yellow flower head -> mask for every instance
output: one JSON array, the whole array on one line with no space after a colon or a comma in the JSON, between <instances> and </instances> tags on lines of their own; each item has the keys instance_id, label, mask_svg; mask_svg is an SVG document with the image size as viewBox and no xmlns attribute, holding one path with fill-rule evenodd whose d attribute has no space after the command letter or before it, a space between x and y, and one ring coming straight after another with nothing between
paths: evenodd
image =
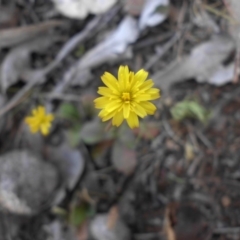
<instances>
[{"instance_id":1,"label":"yellow flower head","mask_svg":"<svg viewBox=\"0 0 240 240\"><path fill-rule=\"evenodd\" d=\"M130 128L134 128L139 126L138 116L142 118L148 115L153 115L156 109L155 105L149 101L156 99L160 97L160 91L156 88L151 88L154 84L151 79L147 80L148 72L142 69L135 74L129 71L128 66L120 66L118 72L118 81L111 73L105 72L101 78L106 87L99 87L98 93L102 96L94 100L96 109L102 109L99 114L99 117L103 120L101 121L106 121L112 118L112 125L116 126L120 126L125 118Z\"/></svg>"},{"instance_id":2,"label":"yellow flower head","mask_svg":"<svg viewBox=\"0 0 240 240\"><path fill-rule=\"evenodd\" d=\"M44 135L48 135L50 130L51 124L54 119L54 118L53 114L46 114L45 108L42 106L38 106L38 107L32 110L32 116L29 116L25 118L25 122L29 125L31 133L35 133L39 131Z\"/></svg>"}]
</instances>

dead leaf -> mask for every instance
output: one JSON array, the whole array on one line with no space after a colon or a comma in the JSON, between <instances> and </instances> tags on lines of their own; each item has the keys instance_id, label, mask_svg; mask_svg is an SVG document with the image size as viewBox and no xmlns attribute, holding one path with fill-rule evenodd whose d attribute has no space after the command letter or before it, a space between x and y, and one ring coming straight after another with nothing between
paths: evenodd
<instances>
[{"instance_id":1,"label":"dead leaf","mask_svg":"<svg viewBox=\"0 0 240 240\"><path fill-rule=\"evenodd\" d=\"M95 119L95 120L88 122L85 123L82 128L80 132L81 139L87 144L92 145L93 145L100 142L104 140L111 139L113 138L113 132L111 131L107 131L105 130L106 126L105 124L99 121L99 119Z\"/></svg>"},{"instance_id":2,"label":"dead leaf","mask_svg":"<svg viewBox=\"0 0 240 240\"><path fill-rule=\"evenodd\" d=\"M30 41L22 44L12 49L7 55L3 61L1 68L0 76L0 84L3 91L4 92L12 85L16 83L17 81L22 80L29 80L25 78L27 74L29 77L29 72L31 72L35 70L31 70L31 65L30 54L34 52L38 53L46 51L53 43L60 39L60 37L58 36L46 35L47 36L40 37Z\"/></svg>"},{"instance_id":3,"label":"dead leaf","mask_svg":"<svg viewBox=\"0 0 240 240\"><path fill-rule=\"evenodd\" d=\"M83 152L80 147L78 150L70 147L68 144L64 143L60 144L62 145L56 147L52 147L48 146L46 150L48 161L58 165L59 169L61 172L62 181L62 185L63 187L68 189L69 190L73 189L76 185L79 179L83 173L85 166L85 156Z\"/></svg>"},{"instance_id":4,"label":"dead leaf","mask_svg":"<svg viewBox=\"0 0 240 240\"><path fill-rule=\"evenodd\" d=\"M211 75L208 82L216 86L221 86L230 82L234 79L234 72L235 68L234 63L232 63L226 66L220 65L219 66L216 70L212 76Z\"/></svg>"},{"instance_id":5,"label":"dead leaf","mask_svg":"<svg viewBox=\"0 0 240 240\"><path fill-rule=\"evenodd\" d=\"M74 74L73 74L71 82L71 86L76 87L74 86L78 86L85 87L94 77L95 76L91 73L90 69L84 69L80 71L75 71L75 69L74 68L70 68L70 72L72 70L74 70Z\"/></svg>"},{"instance_id":6,"label":"dead leaf","mask_svg":"<svg viewBox=\"0 0 240 240\"><path fill-rule=\"evenodd\" d=\"M138 16L140 15L145 4L146 0L124 0L124 10L129 14L133 16Z\"/></svg>"},{"instance_id":7,"label":"dead leaf","mask_svg":"<svg viewBox=\"0 0 240 240\"><path fill-rule=\"evenodd\" d=\"M139 128L134 129L133 131L136 136L147 140L151 140L153 139L159 134L160 130L160 123L158 122L149 121L145 122L140 122L140 124Z\"/></svg>"},{"instance_id":8,"label":"dead leaf","mask_svg":"<svg viewBox=\"0 0 240 240\"><path fill-rule=\"evenodd\" d=\"M0 48L9 47L19 44L36 37L39 37L45 34L50 30L55 27L66 25L66 22L62 21L61 21L51 20L53 21L49 21L33 25L25 26L3 30L0 30Z\"/></svg>"},{"instance_id":9,"label":"dead leaf","mask_svg":"<svg viewBox=\"0 0 240 240\"><path fill-rule=\"evenodd\" d=\"M120 141L117 140L114 144L112 151L111 160L113 165L115 169L122 173L126 175L131 175L134 171L136 167L137 163L137 155L135 150Z\"/></svg>"},{"instance_id":10,"label":"dead leaf","mask_svg":"<svg viewBox=\"0 0 240 240\"><path fill-rule=\"evenodd\" d=\"M169 11L168 6L169 8L169 0L146 0L145 4L142 11L139 21L139 28L142 30L147 27L150 26L150 27L155 26L159 24L165 20L167 16Z\"/></svg>"},{"instance_id":11,"label":"dead leaf","mask_svg":"<svg viewBox=\"0 0 240 240\"><path fill-rule=\"evenodd\" d=\"M112 229L115 228L115 227L117 223L117 221L119 217L118 207L116 206L112 206L108 214L107 225L108 229Z\"/></svg>"},{"instance_id":12,"label":"dead leaf","mask_svg":"<svg viewBox=\"0 0 240 240\"><path fill-rule=\"evenodd\" d=\"M64 221L56 220L54 220L54 221L43 226L43 228L45 232L46 235L47 233L46 239L57 240L76 240L78 239L73 228L65 224Z\"/></svg>"},{"instance_id":13,"label":"dead leaf","mask_svg":"<svg viewBox=\"0 0 240 240\"><path fill-rule=\"evenodd\" d=\"M194 152L194 148L191 144L187 142L185 145L185 149L184 149L185 151L184 156L185 154L185 159L189 162L193 160L195 156Z\"/></svg>"},{"instance_id":14,"label":"dead leaf","mask_svg":"<svg viewBox=\"0 0 240 240\"><path fill-rule=\"evenodd\" d=\"M192 22L197 25L197 26L201 28L205 28L207 32L208 31L214 32L217 33L221 32L219 27L215 21L215 19L206 11L202 5L202 2L198 1L193 2L194 6L193 8L196 10L193 10L192 17Z\"/></svg>"},{"instance_id":15,"label":"dead leaf","mask_svg":"<svg viewBox=\"0 0 240 240\"><path fill-rule=\"evenodd\" d=\"M19 15L20 15L16 8L10 7L5 7L1 6L0 9L0 29L8 28L16 26L19 20Z\"/></svg>"},{"instance_id":16,"label":"dead leaf","mask_svg":"<svg viewBox=\"0 0 240 240\"><path fill-rule=\"evenodd\" d=\"M156 85L165 91L168 91L169 87L173 84L179 82L189 79L195 79L199 82L209 82L213 84L216 82L210 81L210 79L213 79L220 66L223 65L223 61L226 60L230 53L234 50L235 46L234 42L232 38L228 36L218 35L220 36L214 36L212 39L197 46L192 50L191 54L175 61L167 67L167 69L156 73L152 78L156 80Z\"/></svg>"},{"instance_id":17,"label":"dead leaf","mask_svg":"<svg viewBox=\"0 0 240 240\"><path fill-rule=\"evenodd\" d=\"M208 238L211 234L211 230L209 224L205 221L204 216L197 206L190 202L173 202L168 205L166 209L164 223L165 221L164 228L165 232L168 240L204 240Z\"/></svg>"},{"instance_id":18,"label":"dead leaf","mask_svg":"<svg viewBox=\"0 0 240 240\"><path fill-rule=\"evenodd\" d=\"M170 210L168 207L165 212L164 224L163 226L165 235L166 235L167 240L176 240L176 238L174 230L172 226L172 222Z\"/></svg>"},{"instance_id":19,"label":"dead leaf","mask_svg":"<svg viewBox=\"0 0 240 240\"><path fill-rule=\"evenodd\" d=\"M111 35L107 37L101 42L96 46L87 52L80 60L75 67L79 71L83 69L95 67L103 63L114 60L119 58L119 56L125 52L129 44L134 43L137 39L139 35L139 31L137 25L137 23L135 19L127 15L122 21L117 28Z\"/></svg>"},{"instance_id":20,"label":"dead leaf","mask_svg":"<svg viewBox=\"0 0 240 240\"><path fill-rule=\"evenodd\" d=\"M221 199L221 201L222 205L226 208L230 206L231 204L231 198L230 200L229 196L223 196Z\"/></svg>"},{"instance_id":21,"label":"dead leaf","mask_svg":"<svg viewBox=\"0 0 240 240\"><path fill-rule=\"evenodd\" d=\"M96 0L53 0L54 3L57 10L65 16L71 18L80 19L84 19L89 13L96 14L101 14L105 12L111 8L117 1L118 0L100 0L102 1Z\"/></svg>"},{"instance_id":22,"label":"dead leaf","mask_svg":"<svg viewBox=\"0 0 240 240\"><path fill-rule=\"evenodd\" d=\"M6 121L5 117L1 117L0 120L0 134L2 134L2 131L5 127L6 129L5 123L5 119ZM0 93L0 109L4 106L6 102L6 98L2 95Z\"/></svg>"},{"instance_id":23,"label":"dead leaf","mask_svg":"<svg viewBox=\"0 0 240 240\"><path fill-rule=\"evenodd\" d=\"M101 168L109 166L108 165L108 161L107 156L109 152L110 147L113 145L113 140L104 140L106 141L101 141L101 142L95 145L91 148L91 155L93 159L95 164L99 167Z\"/></svg>"},{"instance_id":24,"label":"dead leaf","mask_svg":"<svg viewBox=\"0 0 240 240\"><path fill-rule=\"evenodd\" d=\"M77 86L83 86L89 82L92 78L92 74L90 73L90 69L94 67L98 66L106 62L112 62L110 63L118 62L124 59L132 58L132 48L128 45L136 41L139 35L139 29L138 31L137 23L135 19L127 15L121 22L116 30L97 45L84 54L82 58L68 70L67 74L71 76L72 85Z\"/></svg>"},{"instance_id":25,"label":"dead leaf","mask_svg":"<svg viewBox=\"0 0 240 240\"><path fill-rule=\"evenodd\" d=\"M88 225L89 225L88 221L86 221L82 224L81 225L77 231L77 239L80 240L88 240L89 238Z\"/></svg>"},{"instance_id":26,"label":"dead leaf","mask_svg":"<svg viewBox=\"0 0 240 240\"><path fill-rule=\"evenodd\" d=\"M167 138L165 144L167 149L171 151L179 151L180 149L179 145L171 139L169 138Z\"/></svg>"}]
</instances>

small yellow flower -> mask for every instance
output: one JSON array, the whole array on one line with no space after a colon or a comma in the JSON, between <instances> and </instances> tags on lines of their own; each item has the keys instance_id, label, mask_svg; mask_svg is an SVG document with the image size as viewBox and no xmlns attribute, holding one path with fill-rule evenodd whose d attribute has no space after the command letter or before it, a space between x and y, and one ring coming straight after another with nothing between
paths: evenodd
<instances>
[{"instance_id":1,"label":"small yellow flower","mask_svg":"<svg viewBox=\"0 0 240 240\"><path fill-rule=\"evenodd\" d=\"M148 101L156 99L160 97L160 90L156 88L151 88L154 84L151 79L147 80L148 74L149 73L142 69L135 74L129 71L128 66L120 66L118 72L118 81L111 73L105 72L101 78L106 87L99 87L98 92L101 96L94 100L96 109L102 109L99 114L99 117L103 120L101 121L106 121L112 118L112 125L116 126L120 126L125 118L130 128L134 128L139 126L138 116L142 118L148 115L153 115L156 109L155 105Z\"/></svg>"},{"instance_id":2,"label":"small yellow flower","mask_svg":"<svg viewBox=\"0 0 240 240\"><path fill-rule=\"evenodd\" d=\"M44 135L48 135L50 130L51 124L54 119L54 118L53 114L46 114L45 107L41 106L38 106L38 107L32 110L32 116L29 116L25 118L25 122L29 125L30 131L33 133L35 133L39 131Z\"/></svg>"}]
</instances>

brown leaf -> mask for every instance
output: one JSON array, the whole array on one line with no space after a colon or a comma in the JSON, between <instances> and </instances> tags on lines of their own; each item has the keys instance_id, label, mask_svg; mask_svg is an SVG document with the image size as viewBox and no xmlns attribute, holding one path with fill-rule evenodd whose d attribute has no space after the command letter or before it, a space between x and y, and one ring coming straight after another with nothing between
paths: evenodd
<instances>
[{"instance_id":1,"label":"brown leaf","mask_svg":"<svg viewBox=\"0 0 240 240\"><path fill-rule=\"evenodd\" d=\"M203 240L208 239L208 237L211 232L209 226L205 220L202 213L196 205L190 202L173 202L168 205L166 209L165 220L165 224L164 229L168 240Z\"/></svg>"},{"instance_id":2,"label":"brown leaf","mask_svg":"<svg viewBox=\"0 0 240 240\"><path fill-rule=\"evenodd\" d=\"M185 145L185 150L184 148L185 152L185 159L189 162L193 160L195 156L194 150L194 146L191 144L187 142Z\"/></svg>"},{"instance_id":3,"label":"brown leaf","mask_svg":"<svg viewBox=\"0 0 240 240\"><path fill-rule=\"evenodd\" d=\"M79 178L83 173L85 166L85 156L82 150L80 149L75 149L71 147L66 143L63 142L61 145L54 147L47 146L46 149L47 158L52 162L58 165L60 172L61 170L62 180L62 184L68 189L73 189L76 185Z\"/></svg>"},{"instance_id":4,"label":"brown leaf","mask_svg":"<svg viewBox=\"0 0 240 240\"><path fill-rule=\"evenodd\" d=\"M88 234L89 236L88 229L88 225L89 225L88 221L85 221L79 228L77 232L77 239L80 240L87 240L89 239Z\"/></svg>"},{"instance_id":5,"label":"brown leaf","mask_svg":"<svg viewBox=\"0 0 240 240\"><path fill-rule=\"evenodd\" d=\"M170 209L168 208L167 208L165 213L164 226L164 232L166 236L167 240L176 240L176 238L174 230L172 227L172 225L170 213Z\"/></svg>"},{"instance_id":6,"label":"brown leaf","mask_svg":"<svg viewBox=\"0 0 240 240\"><path fill-rule=\"evenodd\" d=\"M8 53L3 62L1 68L1 80L0 84L4 93L8 88L8 87L12 85L21 79L22 80L31 80L31 78L29 79L30 72L34 72L38 70L31 70L31 64L30 55L33 51L38 53L46 51L53 43L60 39L60 36L45 35L42 37L40 37L22 44L14 48Z\"/></svg>"},{"instance_id":7,"label":"brown leaf","mask_svg":"<svg viewBox=\"0 0 240 240\"><path fill-rule=\"evenodd\" d=\"M1 5L0 10L0 29L8 28L16 26L19 20L19 15L20 15L16 8L9 7L2 7Z\"/></svg>"},{"instance_id":8,"label":"brown leaf","mask_svg":"<svg viewBox=\"0 0 240 240\"><path fill-rule=\"evenodd\" d=\"M62 26L66 24L66 22L61 21L57 21L53 20L55 21L49 21L33 25L25 26L14 28L3 30L0 31L0 48L13 46L36 37L39 37L45 34L51 29L58 26Z\"/></svg>"},{"instance_id":9,"label":"brown leaf","mask_svg":"<svg viewBox=\"0 0 240 240\"><path fill-rule=\"evenodd\" d=\"M135 42L139 35L139 30L137 26L137 20L132 17L126 16L120 23L117 27L111 34L98 44L85 53L82 57L76 64L72 66L72 70L69 70L76 76L80 77L81 72L81 71L98 66L103 63L108 62L119 61L122 57L127 58L132 57L132 53L130 44ZM79 71L80 73L76 73Z\"/></svg>"},{"instance_id":10,"label":"brown leaf","mask_svg":"<svg viewBox=\"0 0 240 240\"><path fill-rule=\"evenodd\" d=\"M127 146L123 143L119 141L116 141L113 147L112 151L112 155L111 160L114 167L114 168L120 172L124 173L126 175L131 175L134 171L136 167L137 163L137 156L136 151L129 146Z\"/></svg>"},{"instance_id":11,"label":"brown leaf","mask_svg":"<svg viewBox=\"0 0 240 240\"><path fill-rule=\"evenodd\" d=\"M235 46L234 42L232 38L228 36L218 35L220 36L215 36L210 40L206 42L200 44L194 48L189 56L185 56L181 59L176 60L165 69L165 70L157 72L152 78L156 80L156 85L165 91L168 91L169 87L173 84L179 82L190 79L195 79L200 82L204 82L206 81L217 85L217 83L211 82L217 71L219 71L219 67L223 64L223 61L226 60L230 53L234 50Z\"/></svg>"},{"instance_id":12,"label":"brown leaf","mask_svg":"<svg viewBox=\"0 0 240 240\"><path fill-rule=\"evenodd\" d=\"M117 206L113 206L113 208L112 206L108 214L107 225L108 228L111 229L115 228L117 221L119 217L118 208Z\"/></svg>"},{"instance_id":13,"label":"brown leaf","mask_svg":"<svg viewBox=\"0 0 240 240\"><path fill-rule=\"evenodd\" d=\"M147 0L125 0L124 3L124 8L126 12L133 16L139 16L141 13L143 8L146 1Z\"/></svg>"},{"instance_id":14,"label":"brown leaf","mask_svg":"<svg viewBox=\"0 0 240 240\"><path fill-rule=\"evenodd\" d=\"M225 208L230 206L231 204L231 200L228 196L224 196L221 198L221 202L222 204Z\"/></svg>"},{"instance_id":15,"label":"brown leaf","mask_svg":"<svg viewBox=\"0 0 240 240\"><path fill-rule=\"evenodd\" d=\"M147 122L141 122L139 128L134 129L133 131L136 136L147 140L151 140L153 139L159 134L160 130L160 124L157 122L149 121Z\"/></svg>"},{"instance_id":16,"label":"brown leaf","mask_svg":"<svg viewBox=\"0 0 240 240\"><path fill-rule=\"evenodd\" d=\"M108 163L107 160L107 155L109 152L110 147L113 145L113 140L106 140L99 143L92 147L91 152L91 154L94 160L95 164L99 167L106 167Z\"/></svg>"}]
</instances>

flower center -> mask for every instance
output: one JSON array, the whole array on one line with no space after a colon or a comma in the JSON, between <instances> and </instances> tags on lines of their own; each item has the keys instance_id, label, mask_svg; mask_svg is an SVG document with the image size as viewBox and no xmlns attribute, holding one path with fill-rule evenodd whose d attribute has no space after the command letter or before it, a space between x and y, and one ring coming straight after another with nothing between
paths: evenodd
<instances>
[{"instance_id":1,"label":"flower center","mask_svg":"<svg viewBox=\"0 0 240 240\"><path fill-rule=\"evenodd\" d=\"M130 100L130 93L128 92L123 92L122 95L122 100L126 102L129 102Z\"/></svg>"}]
</instances>

